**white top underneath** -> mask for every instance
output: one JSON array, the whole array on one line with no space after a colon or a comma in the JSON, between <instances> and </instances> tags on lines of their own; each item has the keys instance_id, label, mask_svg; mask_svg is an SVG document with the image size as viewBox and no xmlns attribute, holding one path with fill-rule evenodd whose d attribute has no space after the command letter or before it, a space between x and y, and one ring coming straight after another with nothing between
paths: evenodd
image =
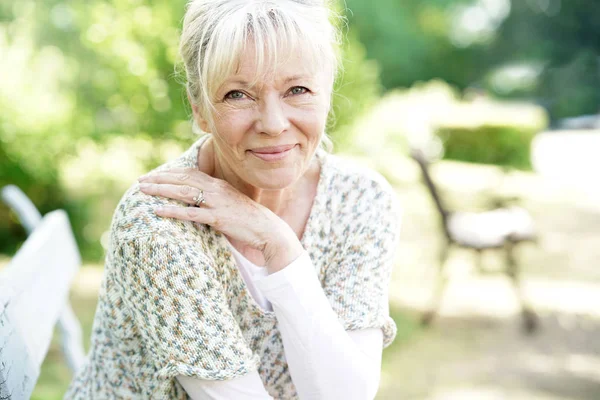
<instances>
[{"instance_id":1,"label":"white top underneath","mask_svg":"<svg viewBox=\"0 0 600 400\"><path fill-rule=\"evenodd\" d=\"M250 261L244 256L227 240L242 276L252 296L255 300L264 310L273 311L272 305L257 287L256 287L253 280L268 276L268 271L266 267L258 266Z\"/></svg>"},{"instance_id":2,"label":"white top underneath","mask_svg":"<svg viewBox=\"0 0 600 400\"><path fill-rule=\"evenodd\" d=\"M382 329L374 328L346 332L332 309L323 291L309 256L306 252L285 268L269 275L267 268L253 264L228 242L243 278L253 298L263 309L275 312L284 347L287 363L299 396L303 400L338 400L365 400L374 398L378 389L380 377L383 337ZM193 400L211 399L216 400L272 400L263 384L257 370L249 374L225 381L211 381L180 375L176 378Z\"/></svg>"}]
</instances>

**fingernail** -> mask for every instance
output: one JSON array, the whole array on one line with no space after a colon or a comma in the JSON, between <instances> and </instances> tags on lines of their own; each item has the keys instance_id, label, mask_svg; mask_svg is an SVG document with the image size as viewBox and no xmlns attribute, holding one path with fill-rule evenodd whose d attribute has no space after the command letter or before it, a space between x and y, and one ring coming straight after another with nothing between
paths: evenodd
<instances>
[{"instance_id":1,"label":"fingernail","mask_svg":"<svg viewBox=\"0 0 600 400\"><path fill-rule=\"evenodd\" d=\"M151 185L148 183L140 183L139 186L141 190L146 189Z\"/></svg>"},{"instance_id":2,"label":"fingernail","mask_svg":"<svg viewBox=\"0 0 600 400\"><path fill-rule=\"evenodd\" d=\"M139 183L140 182L143 181L147 179L147 175L144 175L138 178Z\"/></svg>"}]
</instances>

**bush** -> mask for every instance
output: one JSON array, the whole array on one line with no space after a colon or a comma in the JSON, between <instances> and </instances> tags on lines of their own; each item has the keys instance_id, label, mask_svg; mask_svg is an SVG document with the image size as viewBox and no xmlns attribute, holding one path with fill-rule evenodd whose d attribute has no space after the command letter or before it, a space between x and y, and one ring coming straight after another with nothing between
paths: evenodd
<instances>
[{"instance_id":1,"label":"bush","mask_svg":"<svg viewBox=\"0 0 600 400\"><path fill-rule=\"evenodd\" d=\"M353 147L351 152L361 154L373 159L380 158L385 154L392 156L408 153L408 147L430 146L439 137L444 145L445 158L469 162L493 164L524 169L530 168L529 154L531 141L535 134L547 126L547 116L543 109L535 105L524 103L498 101L480 94L472 95L468 93L462 97L456 89L444 82L433 81L425 83L418 83L409 89L390 91L373 106L368 113L357 120L349 131L349 137Z\"/></svg>"},{"instance_id":2,"label":"bush","mask_svg":"<svg viewBox=\"0 0 600 400\"><path fill-rule=\"evenodd\" d=\"M531 169L530 148L533 137L547 126L548 118L545 111L539 106L525 103L500 101L478 95L478 97L469 101L455 102L436 124L436 132L444 144L445 158L462 161L497 165L522 169Z\"/></svg>"},{"instance_id":3,"label":"bush","mask_svg":"<svg viewBox=\"0 0 600 400\"><path fill-rule=\"evenodd\" d=\"M513 167L521 169L530 169L530 145L536 131L516 126L490 126L484 125L476 128L440 128L437 132L444 144L444 158L463 161Z\"/></svg>"}]
</instances>

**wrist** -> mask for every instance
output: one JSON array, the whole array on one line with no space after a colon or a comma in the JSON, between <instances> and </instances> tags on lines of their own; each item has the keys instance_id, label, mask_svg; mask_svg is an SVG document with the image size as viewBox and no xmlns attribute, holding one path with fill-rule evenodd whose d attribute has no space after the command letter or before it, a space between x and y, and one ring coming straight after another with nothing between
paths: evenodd
<instances>
[{"instance_id":1,"label":"wrist","mask_svg":"<svg viewBox=\"0 0 600 400\"><path fill-rule=\"evenodd\" d=\"M304 250L298 238L291 228L286 223L284 228L274 232L266 241L263 250L263 254L265 261L265 266L270 274L274 273L284 268L298 258Z\"/></svg>"}]
</instances>

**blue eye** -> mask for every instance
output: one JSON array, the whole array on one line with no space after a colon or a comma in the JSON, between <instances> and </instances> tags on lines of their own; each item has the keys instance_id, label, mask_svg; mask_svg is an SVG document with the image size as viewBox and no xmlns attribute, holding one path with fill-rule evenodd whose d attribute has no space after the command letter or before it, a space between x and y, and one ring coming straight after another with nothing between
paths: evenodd
<instances>
[{"instance_id":1,"label":"blue eye","mask_svg":"<svg viewBox=\"0 0 600 400\"><path fill-rule=\"evenodd\" d=\"M290 89L290 93L294 95L304 94L304 93L308 92L308 89L304 87L300 86L295 86Z\"/></svg>"},{"instance_id":2,"label":"blue eye","mask_svg":"<svg viewBox=\"0 0 600 400\"><path fill-rule=\"evenodd\" d=\"M239 91L235 90L227 93L225 97L229 99L235 99L233 100L241 99L244 97L244 93L243 93Z\"/></svg>"}]
</instances>

